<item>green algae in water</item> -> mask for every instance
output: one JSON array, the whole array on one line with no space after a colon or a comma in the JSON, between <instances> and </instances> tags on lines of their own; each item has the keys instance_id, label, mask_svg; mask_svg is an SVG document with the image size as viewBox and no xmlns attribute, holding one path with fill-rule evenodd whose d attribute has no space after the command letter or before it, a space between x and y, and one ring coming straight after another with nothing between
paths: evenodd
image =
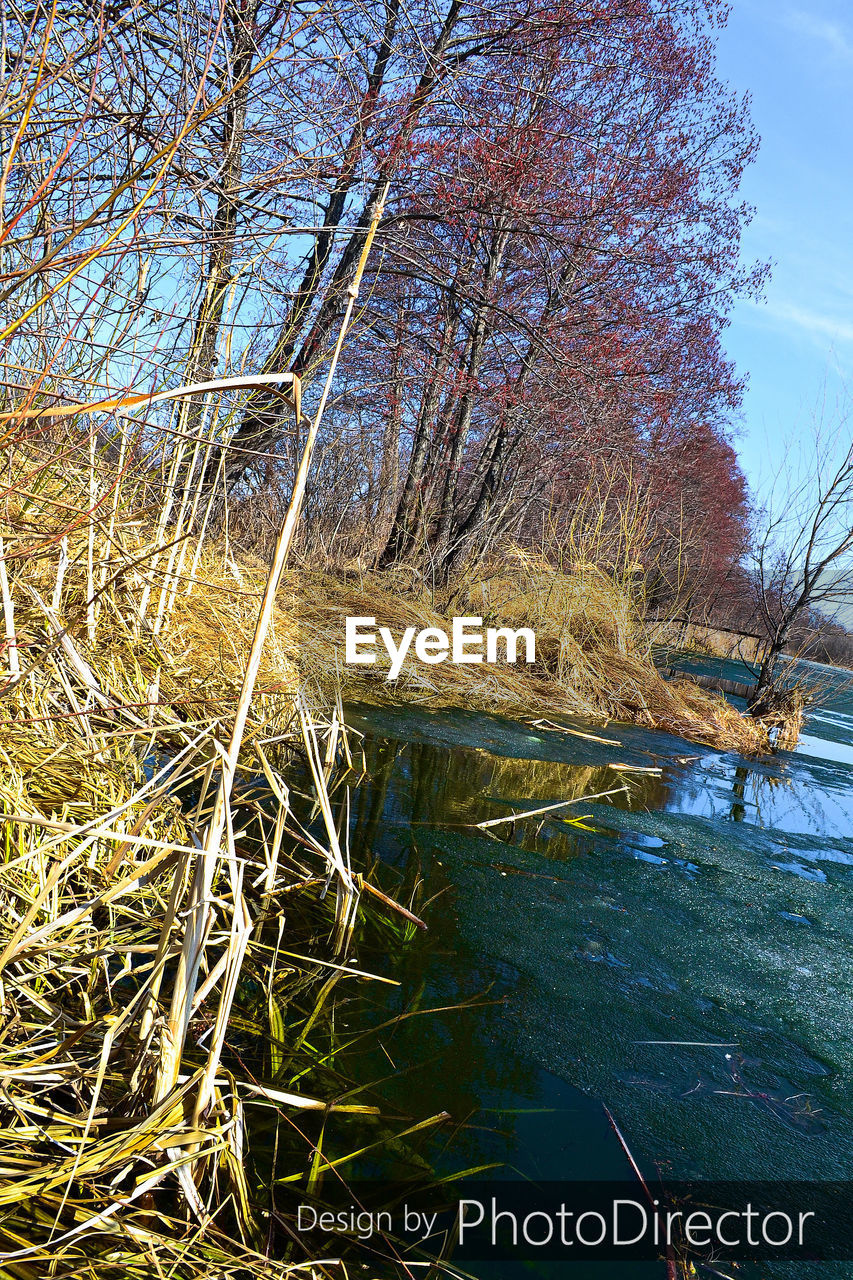
<instances>
[{"instance_id":1,"label":"green algae in water","mask_svg":"<svg viewBox=\"0 0 853 1280\"><path fill-rule=\"evenodd\" d=\"M633 727L607 728L620 742L618 761L660 768L662 774L630 776L627 793L567 811L590 814L593 831L579 832L555 816L479 833L476 821L614 787L614 748L475 713L355 708L349 718L365 734L369 778L355 796L351 835L356 850L370 849L401 868L415 857L426 879L425 895L443 893L429 914L430 943L415 941L404 959L400 1008L418 990L443 1003L489 988L494 1004L423 1020L397 1042L401 1094L426 1111L440 1104L462 1126L442 1157L459 1168L485 1157L505 1160L525 1176L568 1178L624 1177L623 1157L601 1116L608 1105L646 1174L707 1179L845 1179L853 1166L853 771L853 697L838 696L810 718L802 751L755 762ZM574 1100L534 1128L518 1118L558 1088ZM811 1276L801 1263L758 1268L761 1275ZM833 746L822 756L817 748L827 727ZM847 1274L823 1263L820 1275ZM425 1051L432 1065L416 1066Z\"/></svg>"}]
</instances>

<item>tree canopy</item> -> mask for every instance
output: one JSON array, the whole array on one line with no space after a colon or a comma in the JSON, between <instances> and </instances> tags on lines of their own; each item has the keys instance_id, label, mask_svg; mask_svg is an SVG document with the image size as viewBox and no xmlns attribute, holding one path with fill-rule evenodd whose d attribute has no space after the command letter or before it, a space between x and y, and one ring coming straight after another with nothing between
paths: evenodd
<instances>
[{"instance_id":1,"label":"tree canopy","mask_svg":"<svg viewBox=\"0 0 853 1280\"><path fill-rule=\"evenodd\" d=\"M737 192L757 144L746 104L715 77L715 37L727 14L721 0L463 0L285 5L273 0L183 0L177 7L13 6L0 126L3 153L0 310L7 394L16 405L244 373L292 370L304 381L308 411L381 190L391 188L337 394L326 415L308 508L310 535L385 563L414 560L440 578L505 535L524 538L559 529L591 478L654 512L657 590L692 576L690 590L707 596L743 550L747 495L730 439L743 387L721 344L731 305L761 288L764 268L740 262L740 236L752 213ZM169 418L150 413L139 440L164 449L203 430L206 449L179 482L227 494L245 512L289 493L298 441L276 395L261 390L208 412L196 403Z\"/></svg>"}]
</instances>

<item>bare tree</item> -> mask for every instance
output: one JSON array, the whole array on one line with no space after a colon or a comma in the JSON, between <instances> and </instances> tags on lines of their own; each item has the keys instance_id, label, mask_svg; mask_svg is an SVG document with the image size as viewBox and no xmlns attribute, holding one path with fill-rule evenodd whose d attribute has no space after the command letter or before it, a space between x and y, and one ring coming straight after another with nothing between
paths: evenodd
<instances>
[{"instance_id":1,"label":"bare tree","mask_svg":"<svg viewBox=\"0 0 853 1280\"><path fill-rule=\"evenodd\" d=\"M842 608L853 600L853 443L849 436L849 415L845 414L829 435L818 422L812 458L797 472L789 465L780 470L760 521L755 546L752 578L758 614L769 641L750 702L752 714L765 714L773 709L781 695L778 667L779 656L790 646L805 623L810 633L824 621L832 621Z\"/></svg>"}]
</instances>

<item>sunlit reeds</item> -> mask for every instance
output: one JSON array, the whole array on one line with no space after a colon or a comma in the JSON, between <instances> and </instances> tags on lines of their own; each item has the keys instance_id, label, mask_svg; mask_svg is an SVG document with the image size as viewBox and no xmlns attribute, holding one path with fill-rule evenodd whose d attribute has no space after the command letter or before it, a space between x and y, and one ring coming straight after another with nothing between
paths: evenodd
<instances>
[{"instance_id":1,"label":"sunlit reeds","mask_svg":"<svg viewBox=\"0 0 853 1280\"><path fill-rule=\"evenodd\" d=\"M198 867L211 817L263 590L263 573L247 566L240 586L210 547L198 559L206 581L189 595L176 592L169 626L155 638L140 605L146 585L163 590L168 569L154 570L157 526L140 513L137 482L125 476L107 517L84 519L93 491L107 491L116 476L97 456L52 467L30 440L18 450L7 473L4 542L8 610L5 685L0 715L3 858L0 880L4 925L0 955L3 1162L0 1172L0 1274L36 1277L61 1258L65 1275L95 1256L103 1277L157 1253L188 1276L226 1252L216 1225L195 1246L192 1235L227 1203L245 1243L242 1266L251 1266L256 1233L244 1185L245 1100L262 1098L295 1111L335 1104L286 1087L270 1094L258 1078L237 1079L221 1057L248 953L255 973L269 966L266 943L254 939L253 926L273 913L279 894L317 893L316 885L342 878L353 892L328 800L329 773L342 753L340 719L325 721L298 699L292 659L293 624L272 604L263 654L255 653L258 694L246 700L244 752L234 752L221 836L202 894L209 909L202 930L192 926L200 896ZM331 844L297 825L277 761L306 751L326 763L311 774ZM344 953L347 922L343 899L329 914L327 956ZM191 1214L178 1233L184 1245L166 1244L172 1212ZM180 975L186 954L197 968L192 991ZM278 1267L258 1259L257 1274L278 1274Z\"/></svg>"},{"instance_id":2,"label":"sunlit reeds","mask_svg":"<svg viewBox=\"0 0 853 1280\"><path fill-rule=\"evenodd\" d=\"M284 894L291 914L301 893L325 903L326 935L314 938L296 971L331 965L339 979L371 979L346 963L360 894L328 790L336 769L350 759L338 709L325 719L298 693L293 620L278 606L277 587L292 542L316 432L346 328L345 320L271 566L237 568L230 553L192 536L192 572L183 572L205 479L199 449L170 451L159 469L126 416L117 418L116 435L79 424L164 399L250 389L258 379L240 379L54 409L46 425L43 409L26 404L3 415L9 434L3 510L2 591L6 640L0 747L6 768L0 787L4 844L0 892L5 922L0 952L3 1161L0 1171L0 1273L38 1277L61 1261L64 1276L96 1257L99 1277L158 1258L174 1212L183 1217L181 1257L168 1262L173 1275L200 1275L219 1250L223 1223L244 1247L243 1274L279 1274L287 1270L251 1252L263 1233L246 1186L247 1104L369 1116L373 1106L266 1083L250 1072L237 1075L227 1043L245 1016L247 967L272 991L278 954L257 927L279 918ZM307 827L296 820L279 763L296 755L305 762L318 821ZM300 414L298 378L269 375L263 383L288 381L296 415ZM350 313L370 244L369 237L350 295Z\"/></svg>"},{"instance_id":3,"label":"sunlit reeds","mask_svg":"<svg viewBox=\"0 0 853 1280\"><path fill-rule=\"evenodd\" d=\"M719 695L703 690L689 680L665 681L652 660L652 635L646 630L641 603L624 582L590 562L558 568L549 559L512 546L454 584L450 600L438 598L403 569L399 574L316 571L307 566L284 580L283 600L299 625L299 671L320 688L332 689L340 679L346 694L371 700L402 700L436 706L465 706L516 714L569 714L603 722L611 719L634 722L731 749L753 752L768 748L767 728L737 711ZM396 682L387 682L389 659L380 645L374 666L345 666L343 659L346 616L372 616L398 636L408 627L435 627L449 632L451 615L481 616L484 626L532 628L536 636L536 664L424 665L408 655Z\"/></svg>"}]
</instances>

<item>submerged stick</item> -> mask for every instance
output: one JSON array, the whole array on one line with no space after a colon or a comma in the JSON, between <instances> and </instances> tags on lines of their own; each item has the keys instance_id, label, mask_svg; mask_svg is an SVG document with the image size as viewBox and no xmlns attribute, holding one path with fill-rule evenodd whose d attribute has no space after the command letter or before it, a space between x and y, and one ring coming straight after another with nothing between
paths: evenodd
<instances>
[{"instance_id":1,"label":"submerged stick","mask_svg":"<svg viewBox=\"0 0 853 1280\"><path fill-rule=\"evenodd\" d=\"M375 886L368 882L359 874L356 879L360 889L367 892L383 903L388 908L399 914L422 930L427 930L428 927L425 922L409 910L384 893Z\"/></svg>"},{"instance_id":2,"label":"submerged stick","mask_svg":"<svg viewBox=\"0 0 853 1280\"><path fill-rule=\"evenodd\" d=\"M601 1104L614 1133L651 1206L651 1210L656 1220L660 1222L662 1218L662 1214L658 1206L658 1200L653 1196L643 1175L611 1111L606 1105ZM666 1248L666 1258L667 1280L679 1280L671 1245L668 1241Z\"/></svg>"},{"instance_id":3,"label":"submerged stick","mask_svg":"<svg viewBox=\"0 0 853 1280\"><path fill-rule=\"evenodd\" d=\"M514 822L518 820L544 814L577 803L587 802L604 798L627 791L627 787L624 785L618 788L595 794L582 796L551 804L527 811L513 813L506 816L470 825L480 829L487 829L501 824Z\"/></svg>"}]
</instances>

